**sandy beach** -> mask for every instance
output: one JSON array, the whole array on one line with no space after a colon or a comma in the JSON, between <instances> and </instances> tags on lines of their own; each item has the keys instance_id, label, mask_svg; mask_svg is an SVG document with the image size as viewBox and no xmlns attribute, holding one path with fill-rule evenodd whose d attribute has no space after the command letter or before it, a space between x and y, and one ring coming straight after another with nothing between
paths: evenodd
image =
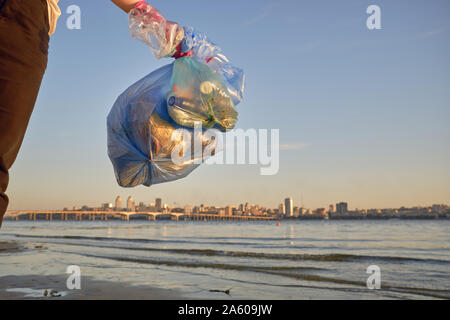
<instances>
[{"instance_id":1,"label":"sandy beach","mask_svg":"<svg viewBox=\"0 0 450 320\"><path fill-rule=\"evenodd\" d=\"M0 278L0 300L34 299L41 300L142 300L163 300L182 299L182 295L174 290L171 290L142 286L134 286L126 284L95 280L88 278L83 278L82 286L80 290L68 290L66 286L67 275L53 275L49 276L37 275L30 275L26 276L6 276ZM47 295L44 294L47 290Z\"/></svg>"},{"instance_id":2,"label":"sandy beach","mask_svg":"<svg viewBox=\"0 0 450 320\"><path fill-rule=\"evenodd\" d=\"M96 280L91 277L82 277L81 289L69 290L66 285L68 274L45 275L33 274L35 275L14 275L0 276L0 300L32 299L45 300L107 300L151 300L182 299L182 294L174 290L165 289L146 286L137 286L126 283L105 281ZM25 244L14 241L0 241L0 259L5 259L28 250Z\"/></svg>"},{"instance_id":3,"label":"sandy beach","mask_svg":"<svg viewBox=\"0 0 450 320\"><path fill-rule=\"evenodd\" d=\"M173 290L169 290L142 286L133 286L125 284L94 280L88 278L83 280L82 286L80 290L68 290L66 286L67 275L55 275L51 276L33 275L27 276L6 276L0 278L0 300L34 299L41 300L141 300L165 300L182 299L181 294ZM47 296L44 295L47 289Z\"/></svg>"}]
</instances>

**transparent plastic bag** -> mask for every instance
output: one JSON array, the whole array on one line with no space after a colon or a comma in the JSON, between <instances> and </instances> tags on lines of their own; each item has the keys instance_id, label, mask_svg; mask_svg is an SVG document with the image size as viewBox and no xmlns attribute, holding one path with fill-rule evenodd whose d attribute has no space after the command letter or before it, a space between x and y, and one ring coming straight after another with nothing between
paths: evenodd
<instances>
[{"instance_id":1,"label":"transparent plastic bag","mask_svg":"<svg viewBox=\"0 0 450 320\"><path fill-rule=\"evenodd\" d=\"M237 113L234 106L222 77L202 62L190 57L182 57L175 61L172 75L170 83L170 88L167 96L168 112L172 119L180 125L193 128L196 122L201 122L203 129L215 128L221 131L227 131L234 127L237 120Z\"/></svg>"},{"instance_id":2,"label":"transparent plastic bag","mask_svg":"<svg viewBox=\"0 0 450 320\"><path fill-rule=\"evenodd\" d=\"M174 122L167 113L166 97L173 69L173 64L169 64L151 73L130 87L118 97L107 118L108 154L113 165L118 185L125 187L132 187L142 184L146 186L178 179L185 177L197 167L203 158L203 154L212 155L215 149L215 141L205 137L203 132L195 135L193 129L183 128ZM178 156L187 159L180 163L173 162L172 152L179 144L187 143L193 146L197 143L196 138L201 146L199 152L192 147L188 154ZM178 129L184 129L191 133L191 141L184 141L180 139L174 139L174 132ZM180 152L184 152L185 148L179 148Z\"/></svg>"},{"instance_id":3,"label":"transparent plastic bag","mask_svg":"<svg viewBox=\"0 0 450 320\"><path fill-rule=\"evenodd\" d=\"M155 8L147 4L143 4L131 10L129 14L129 24L131 36L147 44L151 49L157 59L170 56L175 53L177 47L184 37L184 29L176 23L169 21Z\"/></svg>"},{"instance_id":4,"label":"transparent plastic bag","mask_svg":"<svg viewBox=\"0 0 450 320\"><path fill-rule=\"evenodd\" d=\"M119 186L132 187L142 184L146 186L178 179L185 177L209 156L214 154L220 143L204 130L210 128L215 128L225 131L233 128L237 120L237 112L234 106L242 100L244 89L244 74L242 70L233 66L223 54L221 49L202 34L189 27L182 28L177 24L166 19L156 9L145 3L139 3L129 14L129 24L131 35L149 45L156 58L173 57L177 59L174 63L165 66L151 73L127 89L116 101L107 117L108 154L112 162ZM201 124L200 130L193 128ZM188 134L180 136L180 132Z\"/></svg>"},{"instance_id":5,"label":"transparent plastic bag","mask_svg":"<svg viewBox=\"0 0 450 320\"><path fill-rule=\"evenodd\" d=\"M191 27L181 27L177 23L169 21L156 9L146 3L130 11L129 16L129 24L131 36L147 44L151 49L156 58L169 57L181 57L185 52L201 60L223 77L229 95L235 106L241 102L243 98L245 78L243 70L232 65L223 53L221 48L211 41L203 34Z\"/></svg>"},{"instance_id":6,"label":"transparent plastic bag","mask_svg":"<svg viewBox=\"0 0 450 320\"><path fill-rule=\"evenodd\" d=\"M181 45L181 52L187 52L191 51L193 56L203 61L211 68L222 76L227 88L229 96L230 96L235 106L242 101L245 88L245 76L243 70L232 65L228 59L223 53L221 48L211 41L203 34L190 27L184 27L184 36Z\"/></svg>"}]
</instances>

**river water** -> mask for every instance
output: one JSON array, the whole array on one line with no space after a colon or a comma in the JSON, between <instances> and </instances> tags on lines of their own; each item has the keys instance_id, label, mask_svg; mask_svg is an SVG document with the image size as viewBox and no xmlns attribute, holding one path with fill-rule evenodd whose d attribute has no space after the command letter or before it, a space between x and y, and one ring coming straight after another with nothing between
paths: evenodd
<instances>
[{"instance_id":1,"label":"river water","mask_svg":"<svg viewBox=\"0 0 450 320\"><path fill-rule=\"evenodd\" d=\"M196 299L363 299L419 299L450 298L450 220L327 221L282 221L279 227L275 221L236 222L140 221L94 221L5 221L0 232L0 241L18 241L29 249L16 253L0 254L0 276L11 275L41 275L64 274L68 265L79 265L82 275L101 280L174 289L181 291L185 297ZM381 290L371 290L367 288L367 268L373 265L380 267ZM209 291L230 289L230 297L224 293Z\"/></svg>"}]
</instances>

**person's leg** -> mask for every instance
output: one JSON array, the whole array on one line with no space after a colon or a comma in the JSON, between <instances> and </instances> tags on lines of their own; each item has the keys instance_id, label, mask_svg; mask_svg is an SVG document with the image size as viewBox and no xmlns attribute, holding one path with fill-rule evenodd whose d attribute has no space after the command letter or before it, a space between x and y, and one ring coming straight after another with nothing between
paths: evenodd
<instances>
[{"instance_id":1,"label":"person's leg","mask_svg":"<svg viewBox=\"0 0 450 320\"><path fill-rule=\"evenodd\" d=\"M10 0L0 0L0 226L8 205L8 198L5 194L9 179L8 172L16 158L24 136L39 90L41 82L47 63L48 41L48 16L46 0L24 0L20 1Z\"/></svg>"}]
</instances>

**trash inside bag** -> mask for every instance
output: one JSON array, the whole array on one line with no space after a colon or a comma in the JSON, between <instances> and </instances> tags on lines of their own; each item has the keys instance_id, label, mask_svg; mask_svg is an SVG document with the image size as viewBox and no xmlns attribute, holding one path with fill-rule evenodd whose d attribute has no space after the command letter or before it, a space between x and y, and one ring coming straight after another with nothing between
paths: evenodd
<instances>
[{"instance_id":1,"label":"trash inside bag","mask_svg":"<svg viewBox=\"0 0 450 320\"><path fill-rule=\"evenodd\" d=\"M203 61L212 69L221 75L227 87L229 96L231 97L235 106L242 101L244 92L245 76L243 70L232 65L225 55L223 53L221 48L211 41L203 34L191 27L184 27L184 37L179 46L181 52L191 52L193 56Z\"/></svg>"},{"instance_id":2,"label":"trash inside bag","mask_svg":"<svg viewBox=\"0 0 450 320\"><path fill-rule=\"evenodd\" d=\"M233 128L237 120L237 114L222 77L202 62L190 57L183 57L175 61L170 86L169 92L167 96L168 112L174 121L183 126L194 128L194 122L200 121L204 129L216 128L222 131L226 131Z\"/></svg>"},{"instance_id":3,"label":"trash inside bag","mask_svg":"<svg viewBox=\"0 0 450 320\"><path fill-rule=\"evenodd\" d=\"M174 62L154 71L128 88L118 97L107 118L108 154L113 165L118 185L125 187L133 187L141 184L146 186L171 181L185 177L207 158L216 152L216 140L206 130L211 128L226 131L232 129L236 124L238 114L235 107L242 99L244 88L244 74L242 70L233 66L223 54L220 48L189 27L182 28L177 24L166 19L155 9L146 3L130 11L129 20L131 35L149 45L156 58L169 57L177 58Z\"/></svg>"}]
</instances>

